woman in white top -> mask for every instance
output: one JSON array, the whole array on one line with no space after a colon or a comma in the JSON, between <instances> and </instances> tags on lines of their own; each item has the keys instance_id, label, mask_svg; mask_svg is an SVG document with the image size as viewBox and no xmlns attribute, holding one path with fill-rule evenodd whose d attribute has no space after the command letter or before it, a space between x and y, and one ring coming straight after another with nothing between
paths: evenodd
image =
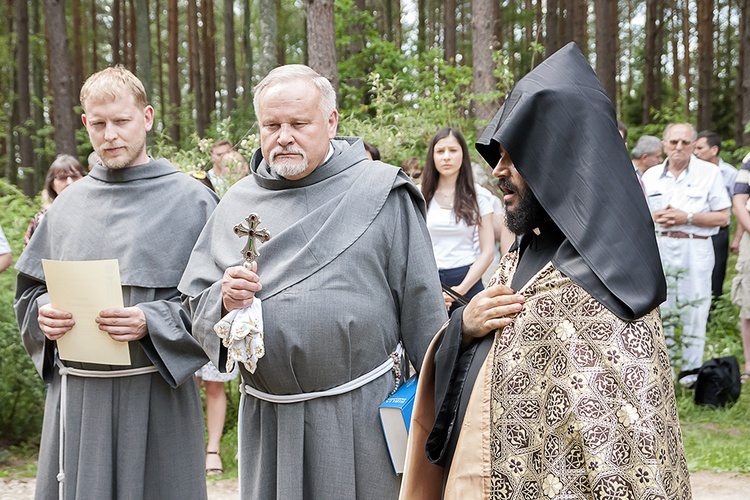
<instances>
[{"instance_id":1,"label":"woman in white top","mask_svg":"<svg viewBox=\"0 0 750 500\"><path fill-rule=\"evenodd\" d=\"M430 143L422 176L421 189L427 204L427 227L430 234L441 282L466 298L471 298L483 289L481 278L493 259L494 246L493 209L491 200L485 196L477 196L467 144L460 131L450 128L444 128L437 132ZM444 294L451 313L458 305L452 298ZM477 237L479 242L478 249L475 243Z\"/></svg>"}]
</instances>

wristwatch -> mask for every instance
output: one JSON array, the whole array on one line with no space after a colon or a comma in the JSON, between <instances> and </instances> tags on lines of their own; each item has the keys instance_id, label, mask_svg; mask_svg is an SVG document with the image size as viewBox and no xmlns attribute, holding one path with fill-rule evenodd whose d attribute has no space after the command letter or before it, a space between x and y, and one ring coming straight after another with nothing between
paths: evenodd
<instances>
[{"instance_id":1,"label":"wristwatch","mask_svg":"<svg viewBox=\"0 0 750 500\"><path fill-rule=\"evenodd\" d=\"M688 225L692 225L693 223L693 218L694 214L691 212L687 214L686 224Z\"/></svg>"}]
</instances>

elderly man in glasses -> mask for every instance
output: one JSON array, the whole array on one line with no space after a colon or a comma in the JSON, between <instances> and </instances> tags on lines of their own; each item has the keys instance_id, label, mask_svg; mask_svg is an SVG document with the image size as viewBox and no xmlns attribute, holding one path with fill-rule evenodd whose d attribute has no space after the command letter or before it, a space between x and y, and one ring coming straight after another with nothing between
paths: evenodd
<instances>
[{"instance_id":1,"label":"elderly man in glasses","mask_svg":"<svg viewBox=\"0 0 750 500\"><path fill-rule=\"evenodd\" d=\"M697 134L692 124L679 123L668 125L664 131L662 145L667 158L665 162L650 169L643 174L642 180L656 228L658 246L669 286L667 300L661 308L668 342L682 350L682 371L697 368L702 364L707 320L711 297L711 277L714 264L714 253L710 237L729 224L731 202L723 182L721 172L716 165L699 159L693 155ZM676 321L684 327L680 342L676 342L673 334ZM683 384L692 385L695 375L680 379ZM675 362L673 351L672 362L674 368Z\"/></svg>"}]
</instances>

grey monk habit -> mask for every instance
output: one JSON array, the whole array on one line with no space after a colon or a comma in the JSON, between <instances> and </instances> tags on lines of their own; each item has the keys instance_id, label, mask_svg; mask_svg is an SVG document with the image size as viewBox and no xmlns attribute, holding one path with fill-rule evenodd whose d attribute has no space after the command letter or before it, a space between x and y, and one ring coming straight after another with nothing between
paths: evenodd
<instances>
[{"instance_id":1,"label":"grey monk habit","mask_svg":"<svg viewBox=\"0 0 750 500\"><path fill-rule=\"evenodd\" d=\"M243 382L271 394L297 394L325 390L347 383L383 363L401 339L414 364L419 367L428 343L447 318L424 216L424 203L417 189L398 168L367 160L361 140L334 140L334 156L302 180L287 180L273 175L258 151L251 162L252 175L239 181L227 192L200 237L179 289L188 296L194 324L193 332L217 367L224 371L226 352L212 328L221 317L221 277L226 268L240 264L242 243L231 230L251 212L256 212L273 237L259 248L258 271L263 288L257 295L262 301L266 352L253 375L241 367ZM391 466L376 408L394 388L394 375L390 372L352 392L299 403L273 404L248 396L241 411L241 498L292 500L397 498L399 482Z\"/></svg>"},{"instance_id":2,"label":"grey monk habit","mask_svg":"<svg viewBox=\"0 0 750 500\"><path fill-rule=\"evenodd\" d=\"M114 370L155 365L159 372L120 378L90 378L68 376L65 437L65 498L197 499L206 497L202 408L193 372L207 361L201 348L190 335L190 318L182 308L176 288L195 241L218 200L211 191L173 168L165 159L120 170L109 170L98 164L89 176L66 189L52 206L16 265L19 271L15 307L24 344L41 376L50 384L46 403L37 480L37 498L57 498L59 419L61 379L56 366L55 344L44 337L37 322L38 308L49 302L40 259L73 260L119 259L125 306L138 306L146 315L149 334L139 341L130 343L131 367L65 362L67 366L89 370Z\"/></svg>"}]
</instances>

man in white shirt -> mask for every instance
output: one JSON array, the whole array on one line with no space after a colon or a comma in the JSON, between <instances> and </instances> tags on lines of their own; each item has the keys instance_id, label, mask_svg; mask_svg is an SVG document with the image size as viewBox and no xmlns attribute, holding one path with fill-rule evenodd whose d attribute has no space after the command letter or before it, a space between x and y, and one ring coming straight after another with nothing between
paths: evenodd
<instances>
[{"instance_id":1,"label":"man in white shirt","mask_svg":"<svg viewBox=\"0 0 750 500\"><path fill-rule=\"evenodd\" d=\"M665 334L673 344L674 318L678 316L683 325L682 344L682 370L697 368L702 364L706 327L711 295L711 276L714 264L713 246L710 239L720 228L728 225L731 203L720 171L717 166L699 159L693 155L697 134L691 124L668 124L664 132L662 144L667 158L665 162L646 171L642 178L649 206L656 226L657 242L669 286L667 300L662 307L662 315L665 321ZM688 385L693 381L687 378L682 381Z\"/></svg>"}]
</instances>

